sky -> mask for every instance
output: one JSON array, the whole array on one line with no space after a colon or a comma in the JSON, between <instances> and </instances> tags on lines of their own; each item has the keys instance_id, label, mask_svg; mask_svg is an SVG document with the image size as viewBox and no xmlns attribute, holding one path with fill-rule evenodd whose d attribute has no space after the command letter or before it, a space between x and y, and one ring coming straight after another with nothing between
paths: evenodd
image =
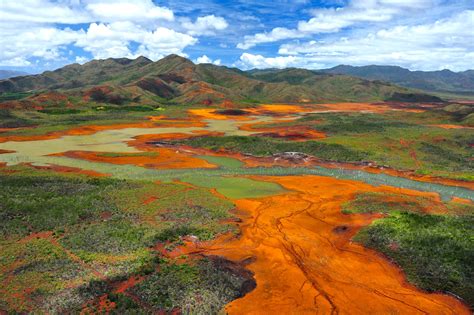
<instances>
[{"instance_id":1,"label":"sky","mask_svg":"<svg viewBox=\"0 0 474 315\"><path fill-rule=\"evenodd\" d=\"M193 0L0 0L0 68L35 73L58 68L71 63L84 63L94 59L144 56L155 61L169 54L183 55L196 63L210 63L243 69L296 67L312 69L328 68L341 64L358 66L371 64L400 66L414 70L446 70L461 71L474 68L474 0L323 0L319 1L299 0Z\"/></svg>"}]
</instances>

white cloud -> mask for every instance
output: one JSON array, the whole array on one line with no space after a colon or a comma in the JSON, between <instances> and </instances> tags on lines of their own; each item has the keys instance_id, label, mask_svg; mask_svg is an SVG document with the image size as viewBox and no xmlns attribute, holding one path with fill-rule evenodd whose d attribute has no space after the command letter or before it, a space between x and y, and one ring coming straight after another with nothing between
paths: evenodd
<instances>
[{"instance_id":1,"label":"white cloud","mask_svg":"<svg viewBox=\"0 0 474 315\"><path fill-rule=\"evenodd\" d=\"M172 28L183 28L178 22L174 22L175 17L172 10L157 5L151 0L26 0L18 1L8 0L4 1L0 0L0 48L0 65L25 66L31 65L31 59L36 57L45 61L66 61L68 46L73 45L91 53L94 58L123 57L132 58L143 55L155 60L172 53L185 56L184 49L198 42L198 38L193 35L210 35L216 31L224 29L229 25L223 18L212 15L200 17L193 23L189 22L191 29L186 29L186 33L180 32ZM89 24L83 29L71 29L76 24ZM57 26L58 23L70 25L71 28Z\"/></svg>"},{"instance_id":2,"label":"white cloud","mask_svg":"<svg viewBox=\"0 0 474 315\"><path fill-rule=\"evenodd\" d=\"M96 23L92 23L84 36L77 41L76 45L91 53L95 58L102 59L112 57L123 57L134 58L140 55L145 56L153 60L157 60L168 54L178 54L183 55L182 51L185 47L196 44L197 39L187 34L182 33L163 27L159 27L152 31L149 31L142 27L131 22L115 22L110 24ZM140 44L136 51L131 51L130 44L132 41Z\"/></svg>"},{"instance_id":3,"label":"white cloud","mask_svg":"<svg viewBox=\"0 0 474 315\"><path fill-rule=\"evenodd\" d=\"M327 66L342 64L362 65L369 64L391 64L421 70L433 70L447 68L455 70L463 70L472 67L474 55L474 11L467 10L463 12L448 18L442 19L432 23L412 26L398 26L387 29L380 30L362 37L344 38L328 42L311 41L304 43L293 43L281 45L278 53L299 59L299 65L323 64Z\"/></svg>"},{"instance_id":4,"label":"white cloud","mask_svg":"<svg viewBox=\"0 0 474 315\"><path fill-rule=\"evenodd\" d=\"M213 60L206 55L202 55L196 59L196 63L200 64L205 63L217 65L219 65L221 64L221 60L219 59Z\"/></svg>"},{"instance_id":5,"label":"white cloud","mask_svg":"<svg viewBox=\"0 0 474 315\"><path fill-rule=\"evenodd\" d=\"M199 40L189 35L174 31L174 30L162 27L158 27L154 32L147 32L144 36L142 43L136 52L136 56L142 55L154 60L156 60L170 54L176 54L186 56L183 52L183 49L188 46L193 45Z\"/></svg>"},{"instance_id":6,"label":"white cloud","mask_svg":"<svg viewBox=\"0 0 474 315\"><path fill-rule=\"evenodd\" d=\"M97 22L98 21L107 22L136 20L137 22L151 20L164 20L171 21L175 18L173 12L168 8L156 6L152 0L136 0L132 1L118 0L85 0L81 1L67 0L60 1L42 0L28 0L16 1L6 0L1 3L0 9L2 20L33 23L56 23L71 24Z\"/></svg>"},{"instance_id":7,"label":"white cloud","mask_svg":"<svg viewBox=\"0 0 474 315\"><path fill-rule=\"evenodd\" d=\"M284 68L298 66L299 64L299 57L289 56L285 56L273 57L267 58L261 55L256 55L248 53L243 53L240 57L239 61L236 65L242 68L247 69L260 68L258 69L269 68Z\"/></svg>"},{"instance_id":8,"label":"white cloud","mask_svg":"<svg viewBox=\"0 0 474 315\"><path fill-rule=\"evenodd\" d=\"M287 39L293 39L307 37L314 34L325 33L333 33L345 28L358 24L377 23L385 22L391 20L397 15L406 14L411 10L418 10L429 7L434 4L436 0L352 0L346 7L330 8L311 10L313 17L307 21L299 21L296 29L291 29L278 27L269 32L263 33L259 33L249 36L245 36L242 43L237 44L237 48L244 49L248 49L262 43L274 42Z\"/></svg>"},{"instance_id":9,"label":"white cloud","mask_svg":"<svg viewBox=\"0 0 474 315\"><path fill-rule=\"evenodd\" d=\"M76 63L83 64L89 61L89 58L81 56L76 56L75 61Z\"/></svg>"},{"instance_id":10,"label":"white cloud","mask_svg":"<svg viewBox=\"0 0 474 315\"><path fill-rule=\"evenodd\" d=\"M273 42L289 38L300 38L305 36L304 34L296 30L292 30L285 28L277 27L279 28L274 28L271 32L267 33L260 33L250 36L244 36L244 43L238 43L236 48L243 49L248 49L253 47L257 45L257 44Z\"/></svg>"},{"instance_id":11,"label":"white cloud","mask_svg":"<svg viewBox=\"0 0 474 315\"><path fill-rule=\"evenodd\" d=\"M3 27L3 23L0 23L0 50L0 65L5 66L27 66L31 64L28 59L33 57L42 58L46 60L51 60L58 59L60 55L59 47L63 46L75 41L79 36L83 35L84 31L74 31L68 28L62 30L52 27L45 27L34 25L20 25L10 24L11 27Z\"/></svg>"},{"instance_id":12,"label":"white cloud","mask_svg":"<svg viewBox=\"0 0 474 315\"><path fill-rule=\"evenodd\" d=\"M84 10L79 9L67 4L66 2L55 2L47 0L31 0L13 1L5 0L1 2L0 11L2 21L35 23L63 23L67 24L84 23L89 22L91 18L90 14Z\"/></svg>"},{"instance_id":13,"label":"white cloud","mask_svg":"<svg viewBox=\"0 0 474 315\"><path fill-rule=\"evenodd\" d=\"M174 21L174 14L170 9L163 7L156 6L151 0L136 0L132 2L128 1L116 1L98 0L86 5L86 9L90 12L92 16L98 18L102 21L127 21L134 20L138 22L140 20L146 20L161 19L169 21Z\"/></svg>"},{"instance_id":14,"label":"white cloud","mask_svg":"<svg viewBox=\"0 0 474 315\"><path fill-rule=\"evenodd\" d=\"M228 25L227 21L221 17L217 17L214 15L206 15L208 16L198 17L194 23L189 20L185 20L181 25L187 30L188 34L193 35L214 35L216 31L220 31L226 29Z\"/></svg>"}]
</instances>

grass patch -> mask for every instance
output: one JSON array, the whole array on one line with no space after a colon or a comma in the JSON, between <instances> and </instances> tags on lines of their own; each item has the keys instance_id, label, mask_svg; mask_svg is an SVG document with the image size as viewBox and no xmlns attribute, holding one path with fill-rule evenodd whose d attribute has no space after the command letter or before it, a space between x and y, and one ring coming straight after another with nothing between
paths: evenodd
<instances>
[{"instance_id":1,"label":"grass patch","mask_svg":"<svg viewBox=\"0 0 474 315\"><path fill-rule=\"evenodd\" d=\"M331 144L315 141L297 142L277 140L263 137L241 136L226 136L222 137L197 137L185 140L175 141L178 143L195 147L205 148L211 150L225 150L258 156L270 156L277 153L288 152L300 152L315 156L324 160L351 162L364 160L367 156L362 152L353 150L338 144Z\"/></svg>"},{"instance_id":2,"label":"grass patch","mask_svg":"<svg viewBox=\"0 0 474 315\"><path fill-rule=\"evenodd\" d=\"M5 109L0 109L0 128L11 128L28 127L33 125L35 124L26 119L19 117L12 112L12 111Z\"/></svg>"},{"instance_id":3,"label":"grass patch","mask_svg":"<svg viewBox=\"0 0 474 315\"><path fill-rule=\"evenodd\" d=\"M156 157L160 154L158 152L150 151L151 152L147 152L127 153L122 153L110 152L98 153L97 155L101 157L108 157L112 158L125 157Z\"/></svg>"},{"instance_id":4,"label":"grass patch","mask_svg":"<svg viewBox=\"0 0 474 315\"><path fill-rule=\"evenodd\" d=\"M152 248L157 242L163 242L172 247L180 244L182 236L193 234L204 240L209 239L220 233L234 231L233 227L220 221L230 218L230 211L235 207L232 203L213 194L204 188L195 188L177 183L157 184L151 182L96 178L74 175L63 175L47 171L35 170L24 166L9 169L16 173L0 175L2 184L0 208L2 239L0 245L0 305L8 311L27 312L32 309L52 313L75 313L80 311L86 303L113 289L104 282L94 282L95 275L92 270L100 272L111 281L139 274L144 275L154 271L159 260ZM130 311L136 310L135 305L123 297L115 296L119 304L116 313L130 307ZM53 231L28 239L22 238L31 232ZM161 283L154 283L155 290L168 290ZM211 308L215 300L205 305Z\"/></svg>"},{"instance_id":5,"label":"grass patch","mask_svg":"<svg viewBox=\"0 0 474 315\"><path fill-rule=\"evenodd\" d=\"M52 244L51 239L39 238L33 238L25 242L20 243L12 242L7 242L0 245L0 269L2 273L0 277L0 305L4 304L6 309L14 310L18 312L23 312L28 309L35 308L39 306L36 301L36 297L48 295L52 295L64 289L67 284L75 281L90 278L90 274L79 264L71 260L61 248Z\"/></svg>"},{"instance_id":6,"label":"grass patch","mask_svg":"<svg viewBox=\"0 0 474 315\"><path fill-rule=\"evenodd\" d=\"M33 93L27 92L3 92L5 93L0 93L0 102L16 100L19 100L27 97L33 95Z\"/></svg>"},{"instance_id":7,"label":"grass patch","mask_svg":"<svg viewBox=\"0 0 474 315\"><path fill-rule=\"evenodd\" d=\"M156 311L170 311L178 308L183 314L216 314L220 312L225 305L236 298L240 297L254 287L252 283L251 276L248 272L235 272L235 268L233 268L221 259L215 260L205 259L200 261L195 265L183 264L179 265L175 264L169 264L162 266L159 272L153 274L148 278L136 286L132 291L136 294Z\"/></svg>"},{"instance_id":8,"label":"grass patch","mask_svg":"<svg viewBox=\"0 0 474 315\"><path fill-rule=\"evenodd\" d=\"M380 212L389 213L387 217L374 221L371 225L364 228L358 233L354 239L368 247L383 253L396 262L405 272L410 282L429 292L449 292L461 297L472 307L474 303L474 272L472 262L474 258L474 206L452 203L447 204L447 210L455 215L435 215L422 213L424 207L429 207L434 202L422 197L403 197L379 193L365 193L357 196L355 200L343 206L345 210L352 213L357 212ZM392 202L396 198L400 203Z\"/></svg>"},{"instance_id":9,"label":"grass patch","mask_svg":"<svg viewBox=\"0 0 474 315\"><path fill-rule=\"evenodd\" d=\"M430 110L418 113L399 111L390 111L382 114L362 113L325 113L311 114L294 121L268 124L264 127L290 127L300 126L326 132L328 137L317 142L329 144L338 144L349 150L359 152L367 159L378 164L404 170L413 170L420 174L463 180L473 180L472 172L473 166L472 158L473 153L474 133L470 130L446 129L430 126L440 124L461 124L466 115L457 116L460 110L456 108L454 113L447 110L453 106L449 105L444 108Z\"/></svg>"},{"instance_id":10,"label":"grass patch","mask_svg":"<svg viewBox=\"0 0 474 315\"><path fill-rule=\"evenodd\" d=\"M146 228L134 225L122 218L118 218L114 220L110 220L96 224L86 226L77 231L72 232L63 238L61 242L64 246L78 253L82 256L87 256L86 253L100 253L116 255L124 254L135 251L139 249L153 245L153 232Z\"/></svg>"},{"instance_id":11,"label":"grass patch","mask_svg":"<svg viewBox=\"0 0 474 315\"><path fill-rule=\"evenodd\" d=\"M57 230L75 224L89 222L96 219L102 211L116 211L113 205L109 205L104 195L110 186L117 185L118 181L88 179L84 178L70 178L59 176L28 176L14 174L10 175L0 175L2 186L0 193L0 234L5 238L20 237L35 232Z\"/></svg>"},{"instance_id":12,"label":"grass patch","mask_svg":"<svg viewBox=\"0 0 474 315\"><path fill-rule=\"evenodd\" d=\"M435 209L445 209L444 205L431 198L420 196L412 196L400 194L374 192L358 193L354 200L347 202L342 205L342 212L346 214L357 213L389 213L399 211L421 212L426 209L433 211Z\"/></svg>"},{"instance_id":13,"label":"grass patch","mask_svg":"<svg viewBox=\"0 0 474 315\"><path fill-rule=\"evenodd\" d=\"M39 112L48 114L53 115L64 115L77 114L81 112L81 110L68 108L49 108L45 109L39 110Z\"/></svg>"},{"instance_id":14,"label":"grass patch","mask_svg":"<svg viewBox=\"0 0 474 315\"><path fill-rule=\"evenodd\" d=\"M319 131L325 132L329 134L354 134L374 132L381 132L390 127L403 128L410 126L410 124L400 121L392 119L388 119L381 115L373 114L345 113L326 113L322 114L311 114L298 120L300 122L307 123L309 122L317 124L312 126Z\"/></svg>"}]
</instances>

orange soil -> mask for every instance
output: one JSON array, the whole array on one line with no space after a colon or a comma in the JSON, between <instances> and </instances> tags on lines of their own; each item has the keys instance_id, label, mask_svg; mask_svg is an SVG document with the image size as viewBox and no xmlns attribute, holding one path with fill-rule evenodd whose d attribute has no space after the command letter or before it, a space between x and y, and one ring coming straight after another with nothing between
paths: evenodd
<instances>
[{"instance_id":1,"label":"orange soil","mask_svg":"<svg viewBox=\"0 0 474 315\"><path fill-rule=\"evenodd\" d=\"M239 239L222 237L208 244L196 244L187 248L188 253L202 253L223 256L236 262L256 258L247 267L254 273L257 284L256 289L244 297L229 304L226 309L229 314L380 314L470 314L469 309L454 297L445 295L424 293L407 283L401 270L376 252L351 242L351 238L360 228L369 224L380 215L357 214L344 216L340 211L341 203L351 199L358 191L383 191L435 197L434 193L424 193L388 187L375 187L354 181L315 176L295 176L291 177L257 177L257 179L276 182L294 192L260 199L244 199L235 201L240 211L245 211Z\"/></svg>"},{"instance_id":2,"label":"orange soil","mask_svg":"<svg viewBox=\"0 0 474 315\"><path fill-rule=\"evenodd\" d=\"M216 132L211 132L204 130L199 130L192 133L193 134L179 133L153 134L140 135L135 137L134 136L134 140L127 142L128 145L140 148L140 150L153 151L155 147L148 145L147 142L154 141L162 141L179 140L186 139L194 137L207 136L222 136L224 133Z\"/></svg>"},{"instance_id":3,"label":"orange soil","mask_svg":"<svg viewBox=\"0 0 474 315\"><path fill-rule=\"evenodd\" d=\"M197 117L206 119L227 120L252 120L249 116L262 115L287 116L297 113L309 112L315 110L310 107L305 107L297 105L277 104L264 104L254 108L249 108L243 109L250 114L248 116L242 115L243 116L235 115L228 115L222 114L217 112L217 109L213 108L191 109L187 111L192 115Z\"/></svg>"},{"instance_id":4,"label":"orange soil","mask_svg":"<svg viewBox=\"0 0 474 315\"><path fill-rule=\"evenodd\" d=\"M192 168L216 168L218 167L204 160L187 155L175 150L167 148L157 148L152 151L157 152L158 156L141 156L133 154L116 157L104 156L99 152L85 151L70 151L54 155L57 156L66 156L66 157L82 159L91 161L100 162L123 165L127 164L136 165L143 167L155 169L169 169Z\"/></svg>"},{"instance_id":5,"label":"orange soil","mask_svg":"<svg viewBox=\"0 0 474 315\"><path fill-rule=\"evenodd\" d=\"M446 124L437 124L433 125L430 126L432 126L441 128L446 129L474 129L474 127L462 126L458 125Z\"/></svg>"},{"instance_id":6,"label":"orange soil","mask_svg":"<svg viewBox=\"0 0 474 315\"><path fill-rule=\"evenodd\" d=\"M305 107L297 105L279 104L264 104L254 109L255 114L256 113L262 113L260 114L267 113L281 114L288 115L299 113L308 112L314 110L309 107Z\"/></svg>"},{"instance_id":7,"label":"orange soil","mask_svg":"<svg viewBox=\"0 0 474 315\"><path fill-rule=\"evenodd\" d=\"M134 123L103 125L91 125L76 127L68 130L56 131L41 135L31 135L27 136L19 135L14 135L0 136L0 142L15 141L24 141L45 140L59 138L68 135L88 135L96 133L100 131L109 130L131 128L145 128L168 127L202 127L206 125L198 121L184 120L158 120L155 118L154 120ZM155 124L156 120L162 122L162 124Z\"/></svg>"},{"instance_id":8,"label":"orange soil","mask_svg":"<svg viewBox=\"0 0 474 315\"><path fill-rule=\"evenodd\" d=\"M307 160L296 163L282 159L276 159L273 157L257 157L249 156L238 153L229 152L224 150L220 151L212 151L205 149L186 146L180 146L180 150L183 151L198 155L205 155L229 157L237 159L245 164L245 167L272 167L277 166L292 167L301 167L320 166L328 168L341 168L366 171L366 172L379 174L382 173L393 176L411 179L417 181L434 183L462 187L474 190L474 181L465 181L431 176L427 175L418 175L411 171L404 171L383 167L370 166L339 162L327 162L321 161L316 158L311 157Z\"/></svg>"},{"instance_id":9,"label":"orange soil","mask_svg":"<svg viewBox=\"0 0 474 315\"><path fill-rule=\"evenodd\" d=\"M56 165L42 166L28 165L36 169L43 170L50 170L61 173L68 173L81 174L90 176L95 177L100 177L107 176L109 175L101 173L91 170L85 170L78 168L63 166Z\"/></svg>"},{"instance_id":10,"label":"orange soil","mask_svg":"<svg viewBox=\"0 0 474 315\"><path fill-rule=\"evenodd\" d=\"M260 128L258 127L265 124L260 123L255 124L247 124L240 127L239 129L249 131L254 131L257 133L252 136L264 136L276 138L283 138L288 140L299 141L304 141L308 140L321 139L326 137L326 134L324 132L320 132L313 129L308 126L289 126L285 127L265 128Z\"/></svg>"},{"instance_id":11,"label":"orange soil","mask_svg":"<svg viewBox=\"0 0 474 315\"><path fill-rule=\"evenodd\" d=\"M226 120L249 120L252 119L246 116L228 115L221 114L216 111L216 109L212 108L204 108L202 109L192 109L188 110L188 113L199 118L200 119L205 119Z\"/></svg>"},{"instance_id":12,"label":"orange soil","mask_svg":"<svg viewBox=\"0 0 474 315\"><path fill-rule=\"evenodd\" d=\"M321 104L319 105L325 107L329 110L340 111L357 111L355 112L363 111L367 111L379 113L385 112L391 110L397 109L409 112L423 112L423 110L417 109L404 108L402 109L394 107L387 103L380 103L376 104L366 103L335 103L333 104Z\"/></svg>"},{"instance_id":13,"label":"orange soil","mask_svg":"<svg viewBox=\"0 0 474 315\"><path fill-rule=\"evenodd\" d=\"M258 133L252 136L262 136L274 138L279 138L287 140L298 141L305 141L310 140L321 139L326 137L325 133L312 130L308 128L299 128L296 127L292 128L273 128L261 133Z\"/></svg>"},{"instance_id":14,"label":"orange soil","mask_svg":"<svg viewBox=\"0 0 474 315\"><path fill-rule=\"evenodd\" d=\"M452 200L454 202L465 204L473 204L473 202L471 200L457 197L453 197Z\"/></svg>"}]
</instances>

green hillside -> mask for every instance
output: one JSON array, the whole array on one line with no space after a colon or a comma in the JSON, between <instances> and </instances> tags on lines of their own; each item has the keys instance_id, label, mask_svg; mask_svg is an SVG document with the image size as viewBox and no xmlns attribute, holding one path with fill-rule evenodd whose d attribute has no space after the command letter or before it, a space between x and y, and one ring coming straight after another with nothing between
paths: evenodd
<instances>
[{"instance_id":1,"label":"green hillside","mask_svg":"<svg viewBox=\"0 0 474 315\"><path fill-rule=\"evenodd\" d=\"M449 70L433 71L413 71L395 66L380 66L374 65L357 67L344 65L340 65L330 69L320 70L325 73L340 74L349 75L371 80L381 80L409 88L414 88L429 91L448 92L474 95L474 70L469 70L462 72L454 72Z\"/></svg>"},{"instance_id":2,"label":"green hillside","mask_svg":"<svg viewBox=\"0 0 474 315\"><path fill-rule=\"evenodd\" d=\"M21 108L48 105L47 101L55 101L57 98L66 99L73 104L78 101L105 103L120 105L147 105L154 106L174 104L190 104L219 105L223 103L229 103L237 105L266 102L283 103L366 101L371 102L393 100L393 96L413 95L414 91L384 82L367 80L350 76L319 73L302 69L288 69L277 71L244 72L236 69L208 64L200 64L196 65L189 60L176 55L171 55L155 62L143 57L132 60L124 58L116 59L94 60L83 65L74 64L38 75L18 77L0 81L0 101L11 102L3 106L9 108ZM51 91L56 92L52 100L47 97ZM429 98L430 101L441 101L436 98ZM404 97L410 102L410 97Z\"/></svg>"}]
</instances>

